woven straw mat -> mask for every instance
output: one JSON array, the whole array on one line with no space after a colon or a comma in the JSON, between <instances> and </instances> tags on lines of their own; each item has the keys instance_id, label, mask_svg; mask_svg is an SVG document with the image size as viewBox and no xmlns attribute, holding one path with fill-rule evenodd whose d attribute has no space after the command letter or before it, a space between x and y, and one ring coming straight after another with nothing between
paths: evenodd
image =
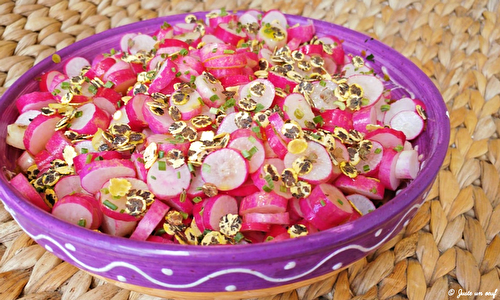
<instances>
[{"instance_id":1,"label":"woven straw mat","mask_svg":"<svg viewBox=\"0 0 500 300\"><path fill-rule=\"evenodd\" d=\"M366 33L392 47L410 59L430 77L441 92L450 112L451 132L448 155L427 200L404 231L373 254L327 280L290 292L265 298L266 299L456 299L458 294L448 295L449 289L483 293L500 289L500 138L500 57L500 6L498 1L477 0L423 1L406 0L402 1L286 0L279 1L243 0L226 2L211 0L204 2L193 0L96 0L92 1L64 0L0 0L0 93L4 92L21 75L33 65L58 50L86 37L110 28L154 17L189 12L209 10L224 7L228 10L252 8L266 10L278 8L287 13L322 19ZM119 288L101 281L53 256L23 233L0 204L0 299L114 299L159 299ZM485 295L476 299L494 299ZM460 299L474 299L463 295Z\"/></svg>"}]
</instances>

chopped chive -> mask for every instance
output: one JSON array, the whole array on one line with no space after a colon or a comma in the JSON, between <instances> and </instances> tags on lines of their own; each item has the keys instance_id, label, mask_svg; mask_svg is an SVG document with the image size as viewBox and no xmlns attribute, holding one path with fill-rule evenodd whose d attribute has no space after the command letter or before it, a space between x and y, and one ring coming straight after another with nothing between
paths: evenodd
<instances>
[{"instance_id":1,"label":"chopped chive","mask_svg":"<svg viewBox=\"0 0 500 300\"><path fill-rule=\"evenodd\" d=\"M158 161L158 169L161 171L166 171L166 162L164 161Z\"/></svg>"},{"instance_id":2,"label":"chopped chive","mask_svg":"<svg viewBox=\"0 0 500 300\"><path fill-rule=\"evenodd\" d=\"M212 51L212 53L216 53L217 52L217 48L213 48Z\"/></svg>"},{"instance_id":3,"label":"chopped chive","mask_svg":"<svg viewBox=\"0 0 500 300\"><path fill-rule=\"evenodd\" d=\"M82 154L84 154L88 153L88 149L86 148L82 148L81 151Z\"/></svg>"},{"instance_id":4,"label":"chopped chive","mask_svg":"<svg viewBox=\"0 0 500 300\"><path fill-rule=\"evenodd\" d=\"M233 54L236 52L233 50L227 49L222 51L224 52L222 53L227 54Z\"/></svg>"},{"instance_id":5,"label":"chopped chive","mask_svg":"<svg viewBox=\"0 0 500 300\"><path fill-rule=\"evenodd\" d=\"M377 192L377 190L374 186L374 188L370 189L370 192L374 194L378 193Z\"/></svg>"},{"instance_id":6,"label":"chopped chive","mask_svg":"<svg viewBox=\"0 0 500 300\"><path fill-rule=\"evenodd\" d=\"M112 210L117 210L118 207L113 203L108 200L105 200L103 203L104 205Z\"/></svg>"},{"instance_id":7,"label":"chopped chive","mask_svg":"<svg viewBox=\"0 0 500 300\"><path fill-rule=\"evenodd\" d=\"M257 153L258 152L258 148L255 146L253 147L249 150L249 152L252 156L253 155Z\"/></svg>"},{"instance_id":8,"label":"chopped chive","mask_svg":"<svg viewBox=\"0 0 500 300\"><path fill-rule=\"evenodd\" d=\"M342 201L339 199L337 199L337 202L341 205L345 204L342 202L344 201Z\"/></svg>"},{"instance_id":9,"label":"chopped chive","mask_svg":"<svg viewBox=\"0 0 500 300\"><path fill-rule=\"evenodd\" d=\"M200 106L206 105L205 104L202 98L200 97L197 98L197 99L200 104Z\"/></svg>"},{"instance_id":10,"label":"chopped chive","mask_svg":"<svg viewBox=\"0 0 500 300\"><path fill-rule=\"evenodd\" d=\"M182 71L181 73L180 71L176 73L175 76L178 77L182 76Z\"/></svg>"},{"instance_id":11,"label":"chopped chive","mask_svg":"<svg viewBox=\"0 0 500 300\"><path fill-rule=\"evenodd\" d=\"M215 94L213 95L209 98L210 100L210 101L214 102L220 99L218 95Z\"/></svg>"},{"instance_id":12,"label":"chopped chive","mask_svg":"<svg viewBox=\"0 0 500 300\"><path fill-rule=\"evenodd\" d=\"M86 157L86 162L85 160L86 164L88 164L92 162L92 155L88 154Z\"/></svg>"},{"instance_id":13,"label":"chopped chive","mask_svg":"<svg viewBox=\"0 0 500 300\"><path fill-rule=\"evenodd\" d=\"M405 148L401 145L396 145L398 146L394 147L394 149L396 152L400 152Z\"/></svg>"},{"instance_id":14,"label":"chopped chive","mask_svg":"<svg viewBox=\"0 0 500 300\"><path fill-rule=\"evenodd\" d=\"M235 106L236 102L237 101L233 98L228 99L222 106L224 110L226 110L228 108Z\"/></svg>"},{"instance_id":15,"label":"chopped chive","mask_svg":"<svg viewBox=\"0 0 500 300\"><path fill-rule=\"evenodd\" d=\"M114 199L118 200L121 199L121 196L117 195L113 196L113 200Z\"/></svg>"},{"instance_id":16,"label":"chopped chive","mask_svg":"<svg viewBox=\"0 0 500 300\"><path fill-rule=\"evenodd\" d=\"M325 206L326 204L324 200L322 198L320 201L321 206Z\"/></svg>"},{"instance_id":17,"label":"chopped chive","mask_svg":"<svg viewBox=\"0 0 500 300\"><path fill-rule=\"evenodd\" d=\"M103 194L109 194L109 189L107 188L102 188L101 191Z\"/></svg>"},{"instance_id":18,"label":"chopped chive","mask_svg":"<svg viewBox=\"0 0 500 300\"><path fill-rule=\"evenodd\" d=\"M251 158L251 153L250 155L249 151L245 150L242 150L241 153L244 158L248 160L252 159Z\"/></svg>"},{"instance_id":19,"label":"chopped chive","mask_svg":"<svg viewBox=\"0 0 500 300\"><path fill-rule=\"evenodd\" d=\"M188 162L188 165L187 163L189 171L193 173L194 172L195 172L194 166L193 166L191 162Z\"/></svg>"},{"instance_id":20,"label":"chopped chive","mask_svg":"<svg viewBox=\"0 0 500 300\"><path fill-rule=\"evenodd\" d=\"M244 236L241 232L237 232L237 233L234 237L234 241L237 243L243 239L244 237Z\"/></svg>"},{"instance_id":21,"label":"chopped chive","mask_svg":"<svg viewBox=\"0 0 500 300\"><path fill-rule=\"evenodd\" d=\"M378 148L374 150L375 155L376 154L380 154L382 152L382 148Z\"/></svg>"},{"instance_id":22,"label":"chopped chive","mask_svg":"<svg viewBox=\"0 0 500 300\"><path fill-rule=\"evenodd\" d=\"M302 119L304 117L304 113L300 110L297 108L296 110L295 108L294 115L295 117L299 119Z\"/></svg>"},{"instance_id":23,"label":"chopped chive","mask_svg":"<svg viewBox=\"0 0 500 300\"><path fill-rule=\"evenodd\" d=\"M183 212L179 212L183 218L184 220L188 218L189 216L187 213Z\"/></svg>"},{"instance_id":24,"label":"chopped chive","mask_svg":"<svg viewBox=\"0 0 500 300\"><path fill-rule=\"evenodd\" d=\"M77 224L78 226L85 227L86 225L86 219L80 219Z\"/></svg>"},{"instance_id":25,"label":"chopped chive","mask_svg":"<svg viewBox=\"0 0 500 300\"><path fill-rule=\"evenodd\" d=\"M185 202L186 198L186 190L184 189L182 193L180 195L179 200L181 203Z\"/></svg>"},{"instance_id":26,"label":"chopped chive","mask_svg":"<svg viewBox=\"0 0 500 300\"><path fill-rule=\"evenodd\" d=\"M369 55L365 58L369 61L372 61L373 63L374 59L374 55L372 54Z\"/></svg>"},{"instance_id":27,"label":"chopped chive","mask_svg":"<svg viewBox=\"0 0 500 300\"><path fill-rule=\"evenodd\" d=\"M253 145L256 141L255 137L251 136L249 136L248 139ZM259 131L261 130L257 127L259 130L257 133L261 132ZM252 130L253 132L253 127Z\"/></svg>"},{"instance_id":28,"label":"chopped chive","mask_svg":"<svg viewBox=\"0 0 500 300\"><path fill-rule=\"evenodd\" d=\"M242 48L245 48L249 46L249 44L247 43L243 43L239 46Z\"/></svg>"},{"instance_id":29,"label":"chopped chive","mask_svg":"<svg viewBox=\"0 0 500 300\"><path fill-rule=\"evenodd\" d=\"M192 75L190 77L190 83L194 83L196 79L196 76Z\"/></svg>"},{"instance_id":30,"label":"chopped chive","mask_svg":"<svg viewBox=\"0 0 500 300\"><path fill-rule=\"evenodd\" d=\"M265 240L265 242L268 242L273 240L275 238L272 236L268 236Z\"/></svg>"},{"instance_id":31,"label":"chopped chive","mask_svg":"<svg viewBox=\"0 0 500 300\"><path fill-rule=\"evenodd\" d=\"M287 190L286 186L282 184L281 186L280 184L280 192L286 193L287 191Z\"/></svg>"},{"instance_id":32,"label":"chopped chive","mask_svg":"<svg viewBox=\"0 0 500 300\"><path fill-rule=\"evenodd\" d=\"M322 80L319 82L320 86L325 87L326 85L326 81Z\"/></svg>"},{"instance_id":33,"label":"chopped chive","mask_svg":"<svg viewBox=\"0 0 500 300\"><path fill-rule=\"evenodd\" d=\"M203 216L204 207L200 210L199 215L202 216Z\"/></svg>"},{"instance_id":34,"label":"chopped chive","mask_svg":"<svg viewBox=\"0 0 500 300\"><path fill-rule=\"evenodd\" d=\"M226 7L222 7L220 12L220 16L227 16L228 14L225 8Z\"/></svg>"},{"instance_id":35,"label":"chopped chive","mask_svg":"<svg viewBox=\"0 0 500 300\"><path fill-rule=\"evenodd\" d=\"M363 171L366 172L370 171L370 169L369 165L364 165L363 167Z\"/></svg>"},{"instance_id":36,"label":"chopped chive","mask_svg":"<svg viewBox=\"0 0 500 300\"><path fill-rule=\"evenodd\" d=\"M199 196L196 197L191 200L195 203L198 203L202 201L203 199Z\"/></svg>"},{"instance_id":37,"label":"chopped chive","mask_svg":"<svg viewBox=\"0 0 500 300\"><path fill-rule=\"evenodd\" d=\"M260 128L257 126L255 126L251 128L252 132L256 133L260 133Z\"/></svg>"},{"instance_id":38,"label":"chopped chive","mask_svg":"<svg viewBox=\"0 0 500 300\"><path fill-rule=\"evenodd\" d=\"M69 82L65 81L61 83L61 87L62 89L66 89L66 90L70 88L71 86L71 84Z\"/></svg>"},{"instance_id":39,"label":"chopped chive","mask_svg":"<svg viewBox=\"0 0 500 300\"><path fill-rule=\"evenodd\" d=\"M158 158L160 158L160 159L164 157L165 152L162 150L161 149L158 153Z\"/></svg>"},{"instance_id":40,"label":"chopped chive","mask_svg":"<svg viewBox=\"0 0 500 300\"><path fill-rule=\"evenodd\" d=\"M271 189L270 187L266 185L264 186L263 187L263 191L264 191L268 193L272 191L272 187Z\"/></svg>"},{"instance_id":41,"label":"chopped chive","mask_svg":"<svg viewBox=\"0 0 500 300\"><path fill-rule=\"evenodd\" d=\"M154 180L158 179L154 176L152 175L149 177L152 178Z\"/></svg>"},{"instance_id":42,"label":"chopped chive","mask_svg":"<svg viewBox=\"0 0 500 300\"><path fill-rule=\"evenodd\" d=\"M288 111L288 108L285 104L283 107L283 111L286 112Z\"/></svg>"},{"instance_id":43,"label":"chopped chive","mask_svg":"<svg viewBox=\"0 0 500 300\"><path fill-rule=\"evenodd\" d=\"M315 116L313 119L313 122L316 124L322 125L324 122L324 120L322 116L318 115L319 116Z\"/></svg>"},{"instance_id":44,"label":"chopped chive","mask_svg":"<svg viewBox=\"0 0 500 300\"><path fill-rule=\"evenodd\" d=\"M215 107L211 107L213 108L210 108L209 112L213 114L217 114L219 111L219 109Z\"/></svg>"},{"instance_id":45,"label":"chopped chive","mask_svg":"<svg viewBox=\"0 0 500 300\"><path fill-rule=\"evenodd\" d=\"M94 85L90 84L92 85L89 85L88 90L89 92L95 95L97 93L97 89Z\"/></svg>"},{"instance_id":46,"label":"chopped chive","mask_svg":"<svg viewBox=\"0 0 500 300\"><path fill-rule=\"evenodd\" d=\"M310 136L315 139L318 140L320 140L321 137L317 134L313 133L311 133Z\"/></svg>"},{"instance_id":47,"label":"chopped chive","mask_svg":"<svg viewBox=\"0 0 500 300\"><path fill-rule=\"evenodd\" d=\"M81 111L77 111L75 115L75 118L78 118L82 116L83 114L83 112Z\"/></svg>"},{"instance_id":48,"label":"chopped chive","mask_svg":"<svg viewBox=\"0 0 500 300\"><path fill-rule=\"evenodd\" d=\"M385 104L381 106L380 109L382 112L389 111L391 106L387 104Z\"/></svg>"},{"instance_id":49,"label":"chopped chive","mask_svg":"<svg viewBox=\"0 0 500 300\"><path fill-rule=\"evenodd\" d=\"M362 98L361 101L361 105L364 106L365 106L369 104L369 100L366 98Z\"/></svg>"},{"instance_id":50,"label":"chopped chive","mask_svg":"<svg viewBox=\"0 0 500 300\"><path fill-rule=\"evenodd\" d=\"M94 160L95 161L101 161L105 159L101 156L97 156Z\"/></svg>"},{"instance_id":51,"label":"chopped chive","mask_svg":"<svg viewBox=\"0 0 500 300\"><path fill-rule=\"evenodd\" d=\"M202 166L202 172L209 173L210 173L211 167L209 164L205 163L203 163Z\"/></svg>"},{"instance_id":52,"label":"chopped chive","mask_svg":"<svg viewBox=\"0 0 500 300\"><path fill-rule=\"evenodd\" d=\"M113 87L114 83L113 85L113 82L109 81L107 81L104 86L104 87L109 88Z\"/></svg>"},{"instance_id":53,"label":"chopped chive","mask_svg":"<svg viewBox=\"0 0 500 300\"><path fill-rule=\"evenodd\" d=\"M177 173L177 178L180 179L181 179L181 174L179 170Z\"/></svg>"},{"instance_id":54,"label":"chopped chive","mask_svg":"<svg viewBox=\"0 0 500 300\"><path fill-rule=\"evenodd\" d=\"M184 49L181 49L179 53L183 56L185 56L189 54L189 51L188 50L183 48Z\"/></svg>"},{"instance_id":55,"label":"chopped chive","mask_svg":"<svg viewBox=\"0 0 500 300\"><path fill-rule=\"evenodd\" d=\"M264 105L263 105L260 103L259 102L256 106L255 110L254 111L258 112L263 110L265 108Z\"/></svg>"}]
</instances>

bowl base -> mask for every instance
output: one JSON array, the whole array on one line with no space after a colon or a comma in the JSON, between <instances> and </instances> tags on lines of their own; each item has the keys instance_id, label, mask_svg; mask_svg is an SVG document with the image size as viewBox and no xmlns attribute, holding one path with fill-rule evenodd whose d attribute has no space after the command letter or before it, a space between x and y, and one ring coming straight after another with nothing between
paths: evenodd
<instances>
[{"instance_id":1,"label":"bowl base","mask_svg":"<svg viewBox=\"0 0 500 300\"><path fill-rule=\"evenodd\" d=\"M184 299L189 300L230 300L255 298L276 295L306 286L328 278L340 272L349 267L349 265L342 268L326 274L313 278L297 282L276 287L262 289L241 291L225 292L187 292L149 288L125 283L107 278L88 272L91 275L122 288L140 293L163 298L180 300Z\"/></svg>"}]
</instances>

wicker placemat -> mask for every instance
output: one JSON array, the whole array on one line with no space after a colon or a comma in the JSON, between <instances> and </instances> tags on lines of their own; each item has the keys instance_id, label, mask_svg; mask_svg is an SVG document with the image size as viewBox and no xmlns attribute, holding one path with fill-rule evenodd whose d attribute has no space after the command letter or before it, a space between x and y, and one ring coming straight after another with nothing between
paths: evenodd
<instances>
[{"instance_id":1,"label":"wicker placemat","mask_svg":"<svg viewBox=\"0 0 500 300\"><path fill-rule=\"evenodd\" d=\"M500 95L500 6L497 0L403 1L284 0L280 1L242 0L227 2L212 0L204 2L197 0L101 0L86 1L34 0L0 0L0 93L4 92L15 80L35 63L64 47L93 34L117 26L159 16L225 7L229 10L252 8L268 10L278 8L285 12L325 20L367 33L396 49L417 64L436 83L449 107L452 131L449 152L438 178L425 203L404 231L372 255L330 279L281 295L271 296L265 299L439 299L456 298L461 292L484 293L476 299L494 299L485 293L500 289L500 138ZM0 299L83 299L87 300L150 299L156 298L124 290L96 279L50 254L24 234L0 204Z\"/></svg>"}]
</instances>

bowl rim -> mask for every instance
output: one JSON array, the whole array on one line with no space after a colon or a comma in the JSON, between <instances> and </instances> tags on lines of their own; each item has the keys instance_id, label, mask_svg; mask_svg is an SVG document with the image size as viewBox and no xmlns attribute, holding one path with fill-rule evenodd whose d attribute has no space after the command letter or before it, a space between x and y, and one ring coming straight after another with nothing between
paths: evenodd
<instances>
[{"instance_id":1,"label":"bowl rim","mask_svg":"<svg viewBox=\"0 0 500 300\"><path fill-rule=\"evenodd\" d=\"M449 115L446 106L440 93L429 77L409 59L387 45L364 34L339 25L320 20L300 16L285 14L289 21L300 23L304 23L310 20L316 25L329 26L359 40L371 39L375 46L405 62L407 71L412 73L416 79L428 85L439 112L435 115L436 121L439 125L434 133L440 140L431 156L426 160L426 167L421 170L417 178L392 199L368 215L348 223L297 239L292 239L271 243L264 243L241 245L225 245L209 248L189 245L171 244L164 244L132 240L128 238L117 237L92 231L67 223L36 207L27 201L22 200L22 196L18 191L12 190L4 175L0 176L0 188L3 192L5 203L46 224L51 223L55 226L65 229L63 235L72 240L76 238L78 242L94 247L94 240L100 240L105 251L119 251L116 249L144 249L147 256L148 249L153 252L160 250L179 251L189 251L190 256L199 257L219 255L226 257L229 248L234 258L231 262L247 261L250 254L265 251L267 255L261 258L266 260L281 257L283 252L291 255L304 254L302 245L307 244L308 252L311 252L349 242L354 238L367 234L367 229L379 228L405 210L413 205L415 200L423 190L419 187L430 187L440 169L446 155L450 133ZM146 20L114 28L95 34L56 52L62 58L71 55L79 45L93 45L104 39L129 32L139 32L141 28L146 28L160 24L164 21L173 23L182 20L188 15L204 16L207 12L188 13L162 17ZM27 83L47 70L52 63L51 57L47 57L22 75L1 97L0 104L16 98L23 92ZM239 11L240 14L246 11Z\"/></svg>"}]
</instances>

